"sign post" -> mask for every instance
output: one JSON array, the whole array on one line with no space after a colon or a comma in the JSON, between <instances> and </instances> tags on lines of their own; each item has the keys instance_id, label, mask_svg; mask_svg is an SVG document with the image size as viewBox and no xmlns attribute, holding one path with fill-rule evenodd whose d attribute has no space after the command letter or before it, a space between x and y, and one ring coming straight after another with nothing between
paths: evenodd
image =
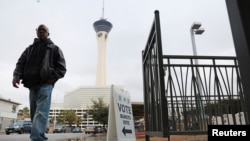
<instances>
[{"instance_id":1,"label":"sign post","mask_svg":"<svg viewBox=\"0 0 250 141\"><path fill-rule=\"evenodd\" d=\"M108 126L107 141L136 141L134 124L132 107L129 93L126 91L113 85L112 84L111 91L110 101L109 110Z\"/></svg>"}]
</instances>

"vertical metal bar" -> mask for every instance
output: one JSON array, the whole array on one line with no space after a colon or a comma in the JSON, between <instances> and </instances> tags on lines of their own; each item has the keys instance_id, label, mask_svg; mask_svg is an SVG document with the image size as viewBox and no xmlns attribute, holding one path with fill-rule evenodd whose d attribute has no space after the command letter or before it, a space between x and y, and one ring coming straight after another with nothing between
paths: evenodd
<instances>
[{"instance_id":1,"label":"vertical metal bar","mask_svg":"<svg viewBox=\"0 0 250 141\"><path fill-rule=\"evenodd\" d=\"M162 128L162 132L164 137L168 136L169 134L168 114L168 110L167 103L165 95L165 91L164 74L163 61L162 52L162 48L161 33L160 22L159 11L156 10L155 13L155 22L157 46L158 62L159 79L160 89L160 98L161 106Z\"/></svg>"},{"instance_id":2,"label":"vertical metal bar","mask_svg":"<svg viewBox=\"0 0 250 141\"><path fill-rule=\"evenodd\" d=\"M147 83L146 74L146 61L144 61L145 59L145 54L144 56L145 52L143 50L142 52L142 67L143 71L142 69L143 79L143 90L144 96L143 94L144 98L144 124L145 136L145 140L148 141L149 141L149 137L146 133L148 127L146 126L147 124L147 120L148 120L146 115L148 115L148 111L147 96L146 97L147 89L147 85L146 81Z\"/></svg>"},{"instance_id":3,"label":"vertical metal bar","mask_svg":"<svg viewBox=\"0 0 250 141\"><path fill-rule=\"evenodd\" d=\"M249 6L250 8L250 1L248 0L226 0L227 7L230 23L234 41L235 47L236 52L239 64L240 72L240 74L242 78L242 82L245 98L246 101L250 101L250 74L249 76L250 68L250 16L249 14L250 12ZM247 114L246 119L247 117L247 124L249 124L250 112L250 102L246 102L247 106L246 105L247 110Z\"/></svg>"},{"instance_id":4,"label":"vertical metal bar","mask_svg":"<svg viewBox=\"0 0 250 141\"><path fill-rule=\"evenodd\" d=\"M169 76L168 75L169 82L169 86L170 94L170 98L171 104L170 102L171 107L172 117L172 128L175 132L176 131L176 127L175 116L174 104L173 99L173 86L172 82L173 82L171 73L171 69L169 65L168 68L168 70L169 74L168 72ZM170 64L170 59L168 59L168 64Z\"/></svg>"}]
</instances>

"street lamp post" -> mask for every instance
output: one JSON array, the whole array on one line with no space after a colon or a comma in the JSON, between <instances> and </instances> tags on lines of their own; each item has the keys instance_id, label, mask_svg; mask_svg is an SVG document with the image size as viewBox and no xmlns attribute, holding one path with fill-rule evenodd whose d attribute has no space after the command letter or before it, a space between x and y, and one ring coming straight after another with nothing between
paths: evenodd
<instances>
[{"instance_id":1,"label":"street lamp post","mask_svg":"<svg viewBox=\"0 0 250 141\"><path fill-rule=\"evenodd\" d=\"M195 41L194 34L199 35L200 35L206 30L203 28L199 28L201 27L201 23L197 22L194 22L191 27L190 30L192 43L193 51L194 56L197 56L197 52L196 45ZM194 64L198 64L198 60L197 62Z\"/></svg>"},{"instance_id":2,"label":"street lamp post","mask_svg":"<svg viewBox=\"0 0 250 141\"><path fill-rule=\"evenodd\" d=\"M198 93L195 92L195 93L197 100L198 104L197 102L197 110L199 110L201 119L202 119L202 122L200 122L200 128L203 128L205 126L203 122L204 118L203 112L204 112L202 104L202 99L201 97L202 93L201 82L199 78L198 70L199 70L197 66L196 76L196 80L198 89ZM196 34L197 35L202 35L200 34L204 33L205 29L203 28L199 28L201 27L201 23L199 22L194 22L191 26L190 31L192 43L193 51L193 55L196 56L197 56L197 51L196 46L195 39L194 35ZM197 65L198 65L198 59L194 59L194 64Z\"/></svg>"}]
</instances>

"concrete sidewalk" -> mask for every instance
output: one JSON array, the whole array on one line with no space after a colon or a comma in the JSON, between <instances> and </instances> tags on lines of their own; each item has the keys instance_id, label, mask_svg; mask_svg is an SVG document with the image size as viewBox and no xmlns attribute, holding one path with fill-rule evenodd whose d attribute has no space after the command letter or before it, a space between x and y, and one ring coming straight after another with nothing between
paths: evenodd
<instances>
[{"instance_id":1,"label":"concrete sidewalk","mask_svg":"<svg viewBox=\"0 0 250 141\"><path fill-rule=\"evenodd\" d=\"M66 133L54 134L50 133L52 134L47 134L47 137L50 139L47 141L106 141L107 139L107 134L105 133L96 134L96 135L80 133ZM6 134L2 132L1 134L0 132L0 141L29 141L29 134L18 134L4 135ZM184 141L208 141L208 139L206 138L200 138L198 139L191 139L181 140ZM142 139L141 137L140 140Z\"/></svg>"},{"instance_id":2,"label":"concrete sidewalk","mask_svg":"<svg viewBox=\"0 0 250 141\"><path fill-rule=\"evenodd\" d=\"M206 138L202 138L200 139L188 139L183 141L208 141L208 139Z\"/></svg>"},{"instance_id":3,"label":"concrete sidewalk","mask_svg":"<svg viewBox=\"0 0 250 141\"><path fill-rule=\"evenodd\" d=\"M61 133L59 134L47 134L46 136L48 137L48 141L99 141L100 140L93 140L95 138L90 137L93 135L81 133ZM15 133L8 135L3 134L5 135L0 135L0 141L30 141L29 136L29 134L13 134ZM87 139L88 138L93 139L91 140ZM100 141L103 141L101 139Z\"/></svg>"}]
</instances>

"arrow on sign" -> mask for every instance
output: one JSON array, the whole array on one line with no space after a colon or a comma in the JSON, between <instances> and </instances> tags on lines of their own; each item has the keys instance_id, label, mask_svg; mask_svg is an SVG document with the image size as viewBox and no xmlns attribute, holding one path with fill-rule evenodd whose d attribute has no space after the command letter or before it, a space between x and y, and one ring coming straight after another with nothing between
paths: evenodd
<instances>
[{"instance_id":1,"label":"arrow on sign","mask_svg":"<svg viewBox=\"0 0 250 141\"><path fill-rule=\"evenodd\" d=\"M132 130L130 129L125 129L125 125L124 128L122 130L123 133L126 137L126 133L128 133L132 134Z\"/></svg>"}]
</instances>

